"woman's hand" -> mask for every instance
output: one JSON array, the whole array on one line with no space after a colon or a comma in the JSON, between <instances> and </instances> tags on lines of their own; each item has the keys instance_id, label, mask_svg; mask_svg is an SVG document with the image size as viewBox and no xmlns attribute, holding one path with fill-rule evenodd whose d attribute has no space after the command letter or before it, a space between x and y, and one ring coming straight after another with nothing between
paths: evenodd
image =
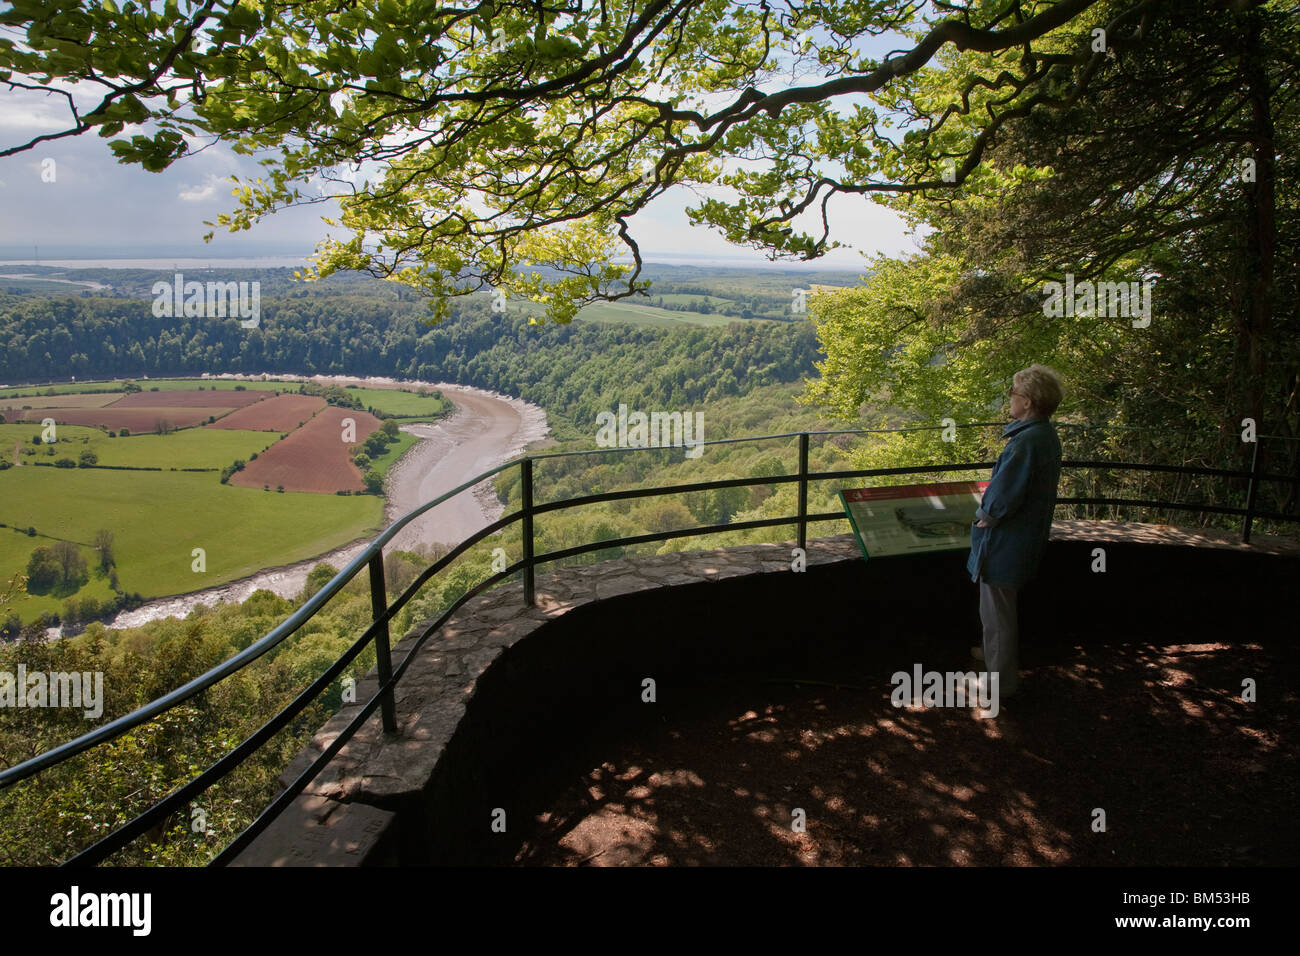
<instances>
[{"instance_id":1,"label":"woman's hand","mask_svg":"<svg viewBox=\"0 0 1300 956\"><path fill-rule=\"evenodd\" d=\"M977 522L977 527L986 528L990 526L987 521L982 519Z\"/></svg>"}]
</instances>

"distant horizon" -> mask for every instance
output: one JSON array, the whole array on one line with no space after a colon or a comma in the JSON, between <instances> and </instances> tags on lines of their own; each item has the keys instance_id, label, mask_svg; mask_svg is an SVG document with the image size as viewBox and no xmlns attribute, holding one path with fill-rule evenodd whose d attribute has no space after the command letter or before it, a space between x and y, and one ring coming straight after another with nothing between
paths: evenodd
<instances>
[{"instance_id":1,"label":"distant horizon","mask_svg":"<svg viewBox=\"0 0 1300 956\"><path fill-rule=\"evenodd\" d=\"M202 268L205 264L219 262L233 268L300 268L308 263L309 255L269 251L262 254L188 255L175 252L150 253L139 249L135 254L54 254L37 258L33 256L9 258L4 247L0 247L0 267L15 266L32 266L50 268L153 269L173 268ZM809 262L786 262L756 261L747 257L705 256L647 252L642 255L642 264L690 268L730 268L859 273L867 271L866 263L856 264L820 259ZM614 259L617 264L631 264L628 260ZM250 265L235 266L236 262Z\"/></svg>"}]
</instances>

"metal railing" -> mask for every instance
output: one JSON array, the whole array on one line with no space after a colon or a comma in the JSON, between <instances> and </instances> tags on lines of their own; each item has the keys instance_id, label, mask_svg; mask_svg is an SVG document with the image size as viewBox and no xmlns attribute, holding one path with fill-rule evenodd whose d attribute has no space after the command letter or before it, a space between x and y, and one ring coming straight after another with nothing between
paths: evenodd
<instances>
[{"instance_id":1,"label":"metal railing","mask_svg":"<svg viewBox=\"0 0 1300 956\"><path fill-rule=\"evenodd\" d=\"M820 472L809 471L810 436L885 434L937 430L942 426L921 426L914 428L813 431L696 442L703 446L787 439L798 439L798 467L794 474L727 479L591 494L540 504L534 502L534 462L576 456L642 452L683 446L659 446L557 452L519 457L475 476L452 490L416 508L391 525L288 618L256 642L200 676L152 702L68 742L0 772L0 790L30 778L100 744L106 743L183 703L266 654L310 621L366 566L369 572L372 622L347 650L284 708L207 769L135 817L66 861L64 865L96 865L161 823L233 771L322 694L371 643L375 646L379 687L328 747L241 833L212 860L211 865L228 864L304 790L378 708L385 733L397 732L394 689L422 646L465 602L522 570L524 605L535 605L535 567L594 551L693 536L794 524L798 548L806 549L808 524L846 519L843 511L808 513L808 485L817 481L927 474L990 469L993 461ZM596 541L536 555L534 521L537 516L598 503L729 488L798 483L795 515L700 526ZM499 518L455 546L416 577L393 602L388 601L383 558L384 547L415 518L483 482L514 467L520 468L521 509ZM519 521L522 527L522 558L467 590L421 631L403 660L394 668L389 643L389 624L430 579L481 540ZM1179 510L1242 517L1242 539L1248 543L1255 518L1296 523L1300 516L1256 509L1260 482L1298 482L1295 476L1259 473L1257 444L1250 471L1094 460L1062 460L1062 468L1139 470L1241 480L1248 482L1245 508L1203 503L1097 497L1058 497L1057 505L1098 505ZM972 423L956 427L980 428L1003 423Z\"/></svg>"}]
</instances>

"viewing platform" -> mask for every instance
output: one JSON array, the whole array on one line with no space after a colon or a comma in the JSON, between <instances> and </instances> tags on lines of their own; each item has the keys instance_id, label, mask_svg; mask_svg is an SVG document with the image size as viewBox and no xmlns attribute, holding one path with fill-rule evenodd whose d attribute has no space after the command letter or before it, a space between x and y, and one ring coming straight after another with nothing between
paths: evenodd
<instances>
[{"instance_id":1,"label":"viewing platform","mask_svg":"<svg viewBox=\"0 0 1300 956\"><path fill-rule=\"evenodd\" d=\"M791 570L793 543L752 545L609 561L537 576L534 607L510 581L469 601L421 646L395 689L397 734L384 734L376 712L286 810L235 859L235 865L515 864L1218 865L1281 864L1295 859L1294 805L1297 647L1290 595L1300 577L1300 542L1257 534L1248 545L1229 532L1114 522L1057 521L1038 577L1020 597L1023 690L988 718L969 708L892 706L892 673L974 670L968 648L980 642L976 590L964 568L964 551L864 560L851 534L808 541L806 571ZM326 724L280 780L286 787L332 743L362 705L348 704ZM393 665L400 667L427 621L393 647ZM357 687L356 700L367 702L379 684L374 673ZM1105 548L1106 571L1093 570L1097 547Z\"/></svg>"}]
</instances>

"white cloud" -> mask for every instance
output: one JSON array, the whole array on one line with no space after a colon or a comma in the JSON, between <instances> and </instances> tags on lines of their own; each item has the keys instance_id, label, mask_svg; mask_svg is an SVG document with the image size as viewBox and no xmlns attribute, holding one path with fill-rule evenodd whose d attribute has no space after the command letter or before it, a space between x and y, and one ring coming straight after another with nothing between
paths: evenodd
<instances>
[{"instance_id":1,"label":"white cloud","mask_svg":"<svg viewBox=\"0 0 1300 956\"><path fill-rule=\"evenodd\" d=\"M208 175L202 185L184 186L178 191L177 195L180 200L186 202L199 202L209 200L215 197L217 193L217 186L221 180L216 175Z\"/></svg>"}]
</instances>

